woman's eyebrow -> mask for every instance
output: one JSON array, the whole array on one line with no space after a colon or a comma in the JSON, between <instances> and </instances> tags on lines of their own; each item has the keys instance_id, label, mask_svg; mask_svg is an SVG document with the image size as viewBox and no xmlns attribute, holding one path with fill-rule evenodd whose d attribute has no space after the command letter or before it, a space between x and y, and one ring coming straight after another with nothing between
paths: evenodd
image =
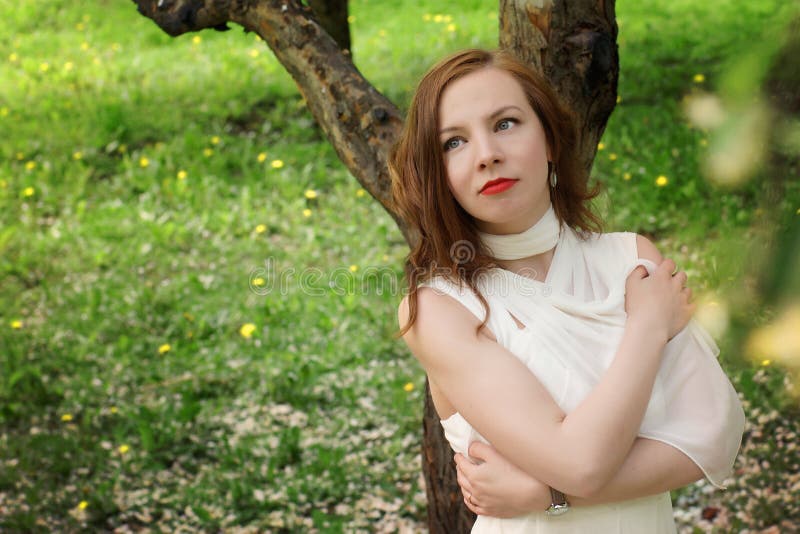
<instances>
[{"instance_id":1,"label":"woman's eyebrow","mask_svg":"<svg viewBox=\"0 0 800 534\"><path fill-rule=\"evenodd\" d=\"M495 118L500 115L508 111L513 109L522 112L521 108L515 105L507 105L509 106L504 106L496 110L486 117L486 120L490 120ZM440 135L450 131L460 130L460 126L450 126L440 130Z\"/></svg>"}]
</instances>

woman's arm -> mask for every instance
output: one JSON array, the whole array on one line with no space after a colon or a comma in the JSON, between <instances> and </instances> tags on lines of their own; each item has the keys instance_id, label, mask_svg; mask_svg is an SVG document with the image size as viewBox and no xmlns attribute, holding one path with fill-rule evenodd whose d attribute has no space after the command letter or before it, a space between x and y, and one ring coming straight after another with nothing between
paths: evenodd
<instances>
[{"instance_id":1,"label":"woman's arm","mask_svg":"<svg viewBox=\"0 0 800 534\"><path fill-rule=\"evenodd\" d=\"M476 462L458 453L455 458L458 472L458 481L464 495L466 504L474 513L496 517L513 517L533 512L543 512L550 504L550 495L548 486L529 476L500 455L494 448L481 442L474 442L470 447L469 454ZM682 487L703 477L702 471L692 460L676 448L659 441L637 437L621 468L606 485L587 497L567 496L571 506L588 506L628 500L653 495Z\"/></svg>"},{"instance_id":2,"label":"woman's arm","mask_svg":"<svg viewBox=\"0 0 800 534\"><path fill-rule=\"evenodd\" d=\"M617 354L599 384L573 412L565 417L544 387L515 356L495 342L474 333L479 320L453 299L426 288L420 289L417 321L403 338L436 384L461 414L506 457L528 474L571 495L588 496L605 486L622 465L635 438L650 396L661 353L668 338L684 327L692 311L686 293L681 290L686 275L671 277L674 263L666 259L649 278L640 267L629 277L626 287L628 319ZM399 320L403 326L409 316L405 299L399 308Z\"/></svg>"}]
</instances>

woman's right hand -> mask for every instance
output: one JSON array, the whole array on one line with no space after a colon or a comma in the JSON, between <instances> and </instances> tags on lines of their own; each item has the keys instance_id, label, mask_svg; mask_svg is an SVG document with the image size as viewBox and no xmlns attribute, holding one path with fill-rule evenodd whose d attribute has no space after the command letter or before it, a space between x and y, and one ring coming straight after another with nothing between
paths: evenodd
<instances>
[{"instance_id":1,"label":"woman's right hand","mask_svg":"<svg viewBox=\"0 0 800 534\"><path fill-rule=\"evenodd\" d=\"M686 287L687 275L682 271L672 274L676 267L675 263L669 259L664 259L652 275L648 275L646 268L642 266L636 267L627 278L626 283L625 309L628 315L628 321L637 322L654 333L663 332L667 341L687 326L696 306L690 302L691 290Z\"/></svg>"}]
</instances>

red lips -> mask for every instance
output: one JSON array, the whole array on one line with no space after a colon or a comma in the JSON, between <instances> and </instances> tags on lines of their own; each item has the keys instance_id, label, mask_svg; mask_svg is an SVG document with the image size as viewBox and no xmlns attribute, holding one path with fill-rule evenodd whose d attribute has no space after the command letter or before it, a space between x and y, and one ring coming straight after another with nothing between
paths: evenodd
<instances>
[{"instance_id":1,"label":"red lips","mask_svg":"<svg viewBox=\"0 0 800 534\"><path fill-rule=\"evenodd\" d=\"M484 185L480 191L480 194L486 195L490 195L497 194L501 192L505 191L514 185L517 181L517 180L505 178L500 178L493 180L489 181Z\"/></svg>"}]
</instances>

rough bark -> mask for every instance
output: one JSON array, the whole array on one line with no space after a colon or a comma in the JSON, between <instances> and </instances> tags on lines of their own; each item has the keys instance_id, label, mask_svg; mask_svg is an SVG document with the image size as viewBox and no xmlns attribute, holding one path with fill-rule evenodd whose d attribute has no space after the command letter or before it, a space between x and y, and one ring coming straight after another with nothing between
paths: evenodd
<instances>
[{"instance_id":1,"label":"rough bark","mask_svg":"<svg viewBox=\"0 0 800 534\"><path fill-rule=\"evenodd\" d=\"M326 31L337 43L341 49L351 53L351 42L348 18L348 0L307 0L320 24Z\"/></svg>"},{"instance_id":2,"label":"rough bark","mask_svg":"<svg viewBox=\"0 0 800 534\"><path fill-rule=\"evenodd\" d=\"M225 29L228 22L236 23L261 36L296 82L312 113L343 162L358 181L394 218L409 244L417 239L392 208L389 177L386 164L389 150L399 134L402 122L397 108L375 89L356 69L350 57L316 21L310 9L297 0L133 0L142 14L153 20L167 33L174 36L208 28ZM500 0L500 46L510 49L545 75L575 114L578 123L580 155L586 167L590 169L599 139L616 101L618 61L613 0ZM430 398L427 393L423 425L423 469L425 473L430 531L434 533L467 532L475 518L463 504L456 480L452 455Z\"/></svg>"},{"instance_id":3,"label":"rough bark","mask_svg":"<svg viewBox=\"0 0 800 534\"><path fill-rule=\"evenodd\" d=\"M615 0L572 1L536 0L500 0L500 46L514 51L516 55L535 67L547 77L577 118L580 153L585 167L590 170L597 145L616 102L619 65L617 45L617 26L615 16Z\"/></svg>"}]
</instances>

